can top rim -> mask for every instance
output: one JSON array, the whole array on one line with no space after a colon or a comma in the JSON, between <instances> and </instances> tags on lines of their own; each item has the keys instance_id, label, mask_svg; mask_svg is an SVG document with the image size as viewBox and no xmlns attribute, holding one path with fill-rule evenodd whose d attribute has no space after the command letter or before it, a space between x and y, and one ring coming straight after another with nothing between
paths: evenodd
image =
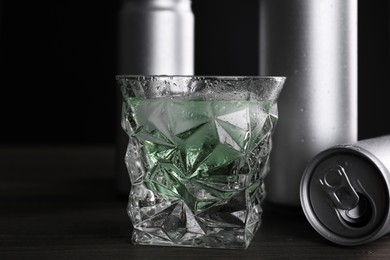
<instances>
[{"instance_id":1,"label":"can top rim","mask_svg":"<svg viewBox=\"0 0 390 260\"><path fill-rule=\"evenodd\" d=\"M388 190L390 189L390 177L388 169L384 166L378 158L366 149L353 145L337 145L335 146L323 151L313 158L304 171L301 181L300 188L300 198L303 211L307 219L314 229L321 235L327 239L337 244L349 246L361 245L370 242L383 235L385 227L390 221L390 208L387 208L383 221L373 232L363 237L352 238L333 233L320 221L319 217L313 207L309 192L312 176L315 170L322 161L336 153L348 153L353 154L366 160L370 163L374 165L377 171L382 174L385 184Z\"/></svg>"}]
</instances>

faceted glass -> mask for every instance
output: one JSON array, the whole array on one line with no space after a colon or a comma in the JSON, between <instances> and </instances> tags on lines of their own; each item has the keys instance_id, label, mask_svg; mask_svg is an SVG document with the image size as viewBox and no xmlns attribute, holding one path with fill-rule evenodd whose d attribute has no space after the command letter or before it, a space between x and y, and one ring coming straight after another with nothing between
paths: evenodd
<instances>
[{"instance_id":1,"label":"faceted glass","mask_svg":"<svg viewBox=\"0 0 390 260\"><path fill-rule=\"evenodd\" d=\"M128 204L128 213L133 225L132 241L136 244L223 248L246 248L250 243L261 223L262 209L261 205L265 195L263 179L269 170L269 156L271 149L271 138L277 119L277 99L286 78L280 77L206 77L184 76L134 76L124 75L115 77L122 92L123 102L122 127L129 137L125 161L130 176L131 188Z\"/></svg>"}]
</instances>

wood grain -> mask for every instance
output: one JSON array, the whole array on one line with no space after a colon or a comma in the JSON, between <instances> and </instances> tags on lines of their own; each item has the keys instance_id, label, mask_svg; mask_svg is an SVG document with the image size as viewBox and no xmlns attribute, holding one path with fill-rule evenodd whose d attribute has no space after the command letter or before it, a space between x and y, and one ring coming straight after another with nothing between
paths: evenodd
<instances>
[{"instance_id":1,"label":"wood grain","mask_svg":"<svg viewBox=\"0 0 390 260\"><path fill-rule=\"evenodd\" d=\"M0 148L0 259L198 259L352 259L390 259L390 236L387 235L367 245L356 247L345 247L332 244L317 234L311 227L301 213L289 213L277 211L265 204L263 224L249 248L245 250L203 249L191 248L144 246L133 246L130 241L131 225L126 212L126 198L118 197L113 180L115 155L114 147L4 147Z\"/></svg>"}]
</instances>

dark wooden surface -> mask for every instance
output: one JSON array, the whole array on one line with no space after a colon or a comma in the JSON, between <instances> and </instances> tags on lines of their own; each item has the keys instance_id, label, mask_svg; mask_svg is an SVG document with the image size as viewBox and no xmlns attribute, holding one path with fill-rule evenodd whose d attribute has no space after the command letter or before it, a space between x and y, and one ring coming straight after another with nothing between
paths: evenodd
<instances>
[{"instance_id":1,"label":"dark wooden surface","mask_svg":"<svg viewBox=\"0 0 390 260\"><path fill-rule=\"evenodd\" d=\"M173 247L135 246L130 242L131 224L126 213L126 200L117 195L113 179L115 153L113 147L49 147L0 147L0 259L210 259L377 259L390 259L390 239L389 235L367 245L356 247L337 246L325 240L316 233L301 214L288 214L275 211L269 206L265 208L263 223L255 238L248 249L244 250L201 249Z\"/></svg>"}]
</instances>

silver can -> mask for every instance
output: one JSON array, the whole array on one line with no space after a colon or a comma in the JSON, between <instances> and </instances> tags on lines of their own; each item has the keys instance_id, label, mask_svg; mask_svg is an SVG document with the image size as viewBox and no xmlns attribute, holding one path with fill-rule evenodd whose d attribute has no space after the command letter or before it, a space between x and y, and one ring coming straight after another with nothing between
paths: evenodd
<instances>
[{"instance_id":1,"label":"silver can","mask_svg":"<svg viewBox=\"0 0 390 260\"><path fill-rule=\"evenodd\" d=\"M126 0L122 2L118 16L118 60L117 74L146 75L193 75L194 71L194 16L191 7L191 0ZM126 146L128 142L128 138L120 126L120 119L122 100L118 89L117 101L116 146L116 171L115 175L117 188L121 194L128 194L130 187L129 178L123 157L126 151Z\"/></svg>"},{"instance_id":2,"label":"silver can","mask_svg":"<svg viewBox=\"0 0 390 260\"><path fill-rule=\"evenodd\" d=\"M273 152L271 156L271 171L265 180L267 189L267 201L271 203L286 206L299 207L299 187L302 174L309 160L322 150L339 143L353 142L357 141L357 0L324 0L320 1L306 0L260 0L260 75L283 75L287 77L284 90L280 97L279 116L279 122L275 131Z\"/></svg>"},{"instance_id":3,"label":"silver can","mask_svg":"<svg viewBox=\"0 0 390 260\"><path fill-rule=\"evenodd\" d=\"M357 142L353 144L339 145L332 147L318 154L308 165L303 175L300 188L301 204L306 217L315 230L325 238L335 243L343 245L360 245L373 241L390 232L390 135Z\"/></svg>"}]
</instances>

